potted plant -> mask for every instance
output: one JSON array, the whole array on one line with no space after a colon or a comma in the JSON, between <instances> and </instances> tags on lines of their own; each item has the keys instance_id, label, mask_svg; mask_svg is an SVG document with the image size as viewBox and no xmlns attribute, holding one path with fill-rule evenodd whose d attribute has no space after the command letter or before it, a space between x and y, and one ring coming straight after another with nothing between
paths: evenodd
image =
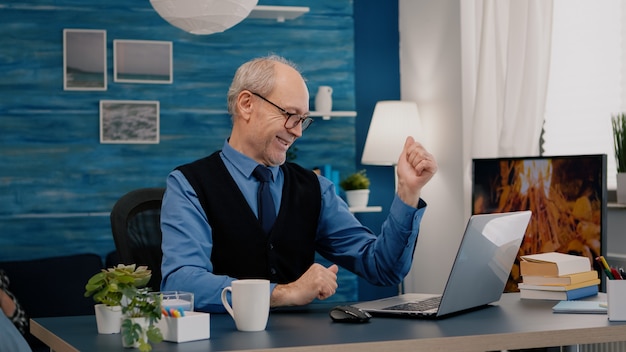
<instances>
[{"instance_id":1,"label":"potted plant","mask_svg":"<svg viewBox=\"0 0 626 352\"><path fill-rule=\"evenodd\" d=\"M148 288L137 288L133 286L125 286L123 290L122 310L123 318L121 330L122 334L123 346L139 348L140 352L146 352L151 351L152 347L150 343L160 343L163 339L162 333L156 324L161 318L162 314L162 294L158 293L150 292Z\"/></svg>"},{"instance_id":2,"label":"potted plant","mask_svg":"<svg viewBox=\"0 0 626 352\"><path fill-rule=\"evenodd\" d=\"M151 271L146 266L126 265L120 264L114 267L102 270L90 278L85 286L85 297L92 296L96 303L95 308L96 321L99 333L106 334L119 333L121 326L122 309L121 305L124 288L140 288L145 286L151 278Z\"/></svg>"},{"instance_id":3,"label":"potted plant","mask_svg":"<svg viewBox=\"0 0 626 352\"><path fill-rule=\"evenodd\" d=\"M366 207L368 203L370 181L366 174L366 170L362 169L352 174L340 181L340 187L345 191L347 204L351 207Z\"/></svg>"},{"instance_id":4,"label":"potted plant","mask_svg":"<svg viewBox=\"0 0 626 352\"><path fill-rule=\"evenodd\" d=\"M612 116L612 126L614 141L614 147L617 170L617 203L626 204L626 113L621 113L616 115Z\"/></svg>"}]
</instances>

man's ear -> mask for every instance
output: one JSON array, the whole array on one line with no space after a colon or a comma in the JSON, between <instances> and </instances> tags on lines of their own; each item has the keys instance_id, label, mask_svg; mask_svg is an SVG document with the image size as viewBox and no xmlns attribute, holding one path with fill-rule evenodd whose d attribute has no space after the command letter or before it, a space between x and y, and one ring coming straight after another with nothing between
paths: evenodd
<instances>
[{"instance_id":1,"label":"man's ear","mask_svg":"<svg viewBox=\"0 0 626 352\"><path fill-rule=\"evenodd\" d=\"M253 99L252 95L249 91L245 90L240 92L237 98L237 106L240 116L246 120L250 118L253 108Z\"/></svg>"}]
</instances>

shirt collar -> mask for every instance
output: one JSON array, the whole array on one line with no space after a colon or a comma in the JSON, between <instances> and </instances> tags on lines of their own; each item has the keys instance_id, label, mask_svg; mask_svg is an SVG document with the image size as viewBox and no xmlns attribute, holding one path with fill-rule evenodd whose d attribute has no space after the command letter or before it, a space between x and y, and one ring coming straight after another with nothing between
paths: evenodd
<instances>
[{"instance_id":1,"label":"shirt collar","mask_svg":"<svg viewBox=\"0 0 626 352\"><path fill-rule=\"evenodd\" d=\"M254 170L259 164L259 163L246 155L241 153L230 146L226 138L222 150L222 154L225 159L237 169L240 173L244 175L248 178L251 178ZM272 173L273 180L275 181L277 177L279 166L271 166L267 168L269 168Z\"/></svg>"}]
</instances>

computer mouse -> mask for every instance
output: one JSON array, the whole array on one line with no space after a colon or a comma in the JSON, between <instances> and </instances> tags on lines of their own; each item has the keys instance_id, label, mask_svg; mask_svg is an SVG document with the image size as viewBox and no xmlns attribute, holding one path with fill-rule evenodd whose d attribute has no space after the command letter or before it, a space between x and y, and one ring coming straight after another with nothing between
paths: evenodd
<instances>
[{"instance_id":1,"label":"computer mouse","mask_svg":"<svg viewBox=\"0 0 626 352\"><path fill-rule=\"evenodd\" d=\"M332 308L329 314L332 320L336 322L361 323L364 323L369 321L371 317L370 313L366 311L356 307L348 305L341 305Z\"/></svg>"}]
</instances>

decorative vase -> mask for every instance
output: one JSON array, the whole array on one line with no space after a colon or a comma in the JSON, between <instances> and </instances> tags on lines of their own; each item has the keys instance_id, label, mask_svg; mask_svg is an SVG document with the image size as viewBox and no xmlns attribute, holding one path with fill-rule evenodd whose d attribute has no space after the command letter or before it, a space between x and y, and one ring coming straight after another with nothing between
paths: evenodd
<instances>
[{"instance_id":1,"label":"decorative vase","mask_svg":"<svg viewBox=\"0 0 626 352\"><path fill-rule=\"evenodd\" d=\"M330 113L332 110L332 95L333 89L329 86L319 86L315 99L315 110L319 112Z\"/></svg>"},{"instance_id":2,"label":"decorative vase","mask_svg":"<svg viewBox=\"0 0 626 352\"><path fill-rule=\"evenodd\" d=\"M120 333L121 328L122 314L121 306L108 306L104 304L96 304L94 307L97 326L98 332L100 334L115 334Z\"/></svg>"},{"instance_id":3,"label":"decorative vase","mask_svg":"<svg viewBox=\"0 0 626 352\"><path fill-rule=\"evenodd\" d=\"M626 173L617 173L617 203L624 204L626 204Z\"/></svg>"},{"instance_id":4,"label":"decorative vase","mask_svg":"<svg viewBox=\"0 0 626 352\"><path fill-rule=\"evenodd\" d=\"M130 320L132 323L132 325L137 324L141 325L141 337L144 341L148 341L147 335L147 331L149 327L149 318L145 317L135 317L131 318L125 317L122 321ZM127 326L126 328L122 322L121 332L122 342L124 348L138 348L140 343L138 339L132 342L126 340L125 336L127 335L126 332Z\"/></svg>"},{"instance_id":5,"label":"decorative vase","mask_svg":"<svg viewBox=\"0 0 626 352\"><path fill-rule=\"evenodd\" d=\"M349 206L353 208L363 208L367 207L368 203L370 190L368 189L361 189L357 190L351 190L345 192L346 196L346 200Z\"/></svg>"}]
</instances>

